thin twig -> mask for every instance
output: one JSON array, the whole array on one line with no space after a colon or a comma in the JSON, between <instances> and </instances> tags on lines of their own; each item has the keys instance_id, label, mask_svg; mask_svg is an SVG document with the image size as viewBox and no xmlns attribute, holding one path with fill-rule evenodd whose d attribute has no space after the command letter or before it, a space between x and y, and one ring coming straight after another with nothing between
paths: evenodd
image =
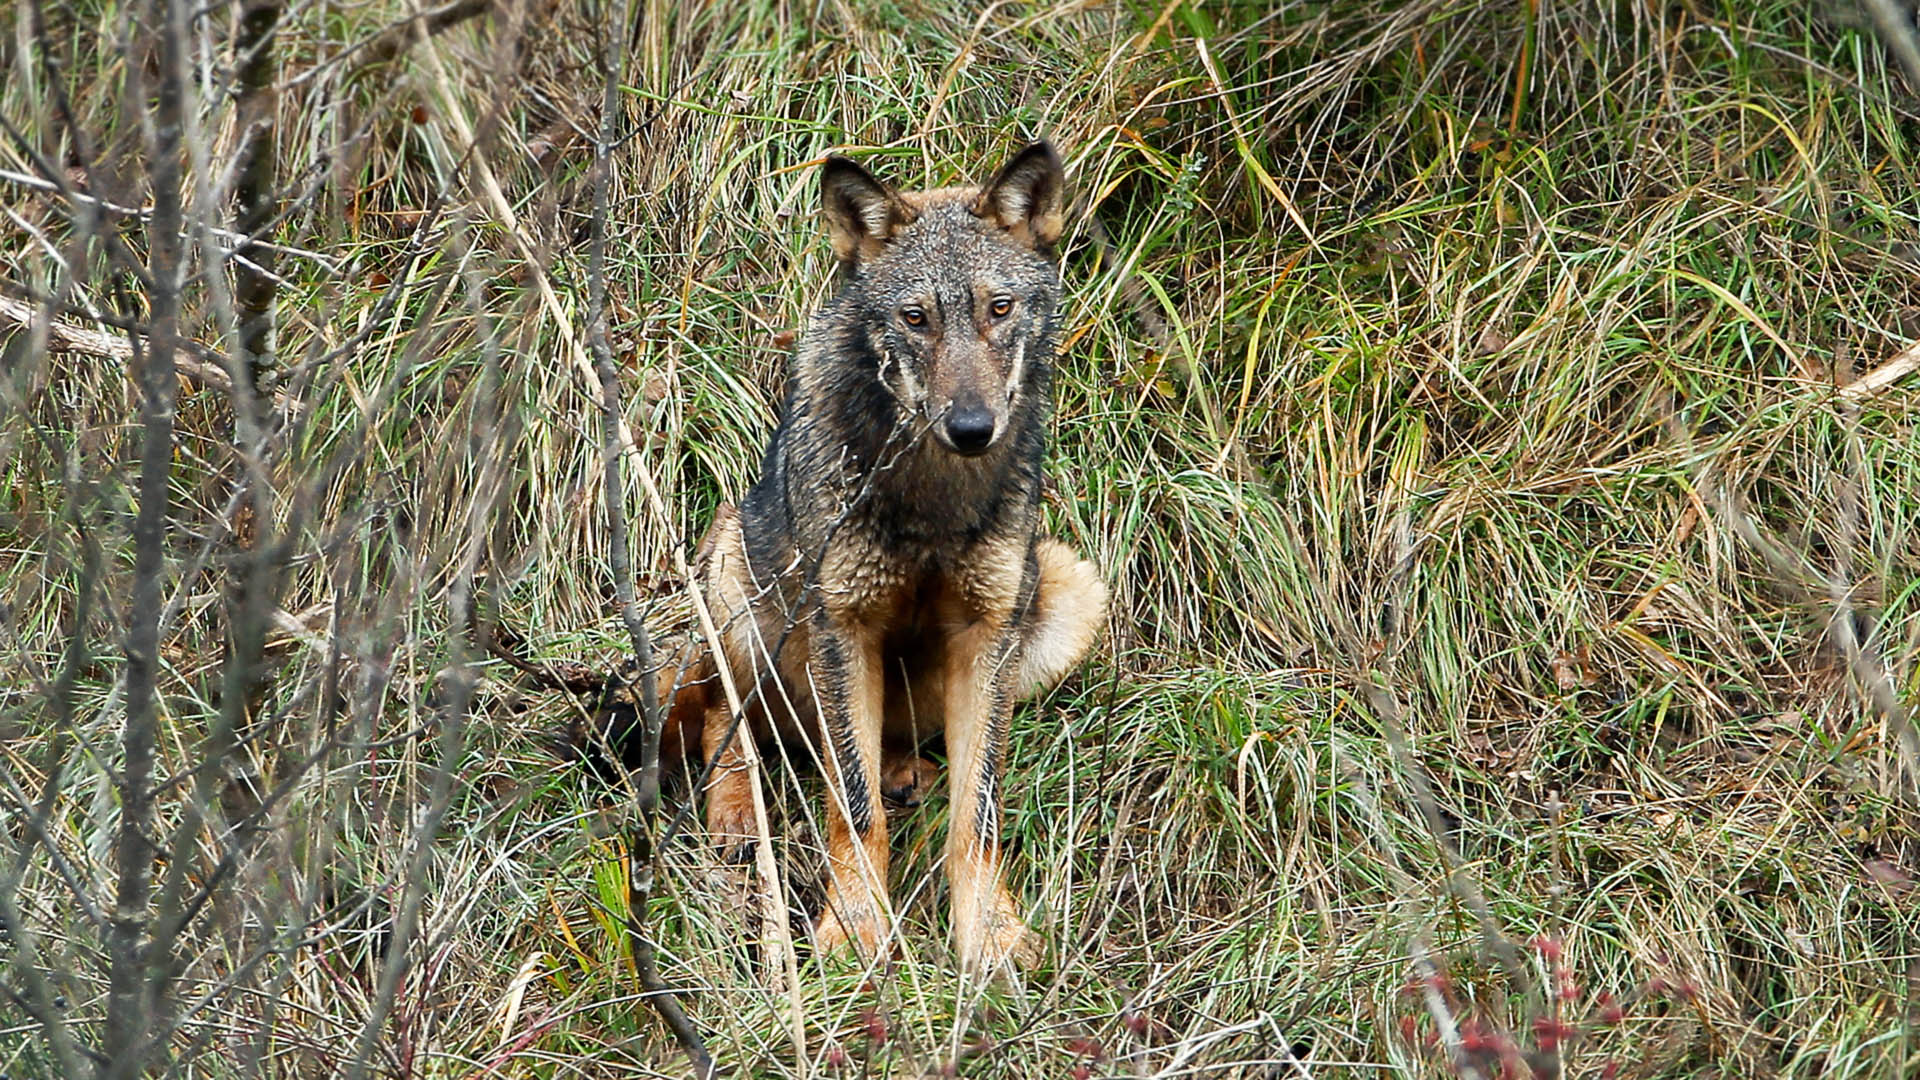
<instances>
[{"instance_id":1,"label":"thin twig","mask_svg":"<svg viewBox=\"0 0 1920 1080\"><path fill-rule=\"evenodd\" d=\"M127 335L123 337L54 319L43 319L31 303L0 294L0 327L15 326L32 331L46 327L48 348L128 363L136 356L133 339L145 332L138 320L105 312L87 313L59 304L56 309L69 314L83 314L115 329L124 329ZM176 341L175 373L212 389L231 395L234 384L225 366L224 354L184 341ZM289 415L299 411L298 403L284 391L276 390L270 395L276 410ZM31 297L32 292L0 281L0 292Z\"/></svg>"},{"instance_id":2,"label":"thin twig","mask_svg":"<svg viewBox=\"0 0 1920 1080\"><path fill-rule=\"evenodd\" d=\"M337 62L358 52L359 58L347 75L349 80L371 67L393 60L416 42L441 33L468 20L487 13L493 7L492 0L456 0L438 8L416 13L397 21L333 61ZM314 72L309 72L301 78L311 77Z\"/></svg>"},{"instance_id":3,"label":"thin twig","mask_svg":"<svg viewBox=\"0 0 1920 1080\"><path fill-rule=\"evenodd\" d=\"M609 563L624 624L636 658L641 706L642 755L634 788L636 820L629 843L630 859L626 928L639 980L647 999L681 1045L698 1080L708 1080L716 1074L713 1059L675 995L660 976L646 922L656 874L654 828L660 793L660 744L665 715L656 687L651 639L637 604L631 561L622 472L622 407L617 375L608 338L605 257L611 156L620 108L619 85L626 58L622 30L628 21L626 0L617 0L602 30L605 68L600 133L596 142L592 179L593 203L589 257L589 306L587 334L600 391L604 470L604 503L610 542Z\"/></svg>"},{"instance_id":4,"label":"thin twig","mask_svg":"<svg viewBox=\"0 0 1920 1080\"><path fill-rule=\"evenodd\" d=\"M144 222L151 221L152 212L113 203L45 179L7 169L0 169L0 181L5 181L40 191L60 195L77 207ZM297 257L314 262L330 274L339 275L342 269L328 256L308 249L268 242L253 234L215 227L209 231L215 238L235 245L235 252L249 248ZM266 222L269 227L277 217Z\"/></svg>"},{"instance_id":5,"label":"thin twig","mask_svg":"<svg viewBox=\"0 0 1920 1080\"><path fill-rule=\"evenodd\" d=\"M1423 764L1412 750L1396 695L1377 678L1362 676L1357 680L1361 694L1382 724L1394 761L1444 862L1450 891L1472 911L1485 946L1497 956L1523 997L1530 1020L1539 1014L1544 1001L1530 968L1517 948L1502 930L1487 899L1448 836L1445 818Z\"/></svg>"},{"instance_id":6,"label":"thin twig","mask_svg":"<svg viewBox=\"0 0 1920 1080\"><path fill-rule=\"evenodd\" d=\"M1916 340L1876 368L1838 390L1837 395L1844 403L1853 404L1879 393L1920 368L1920 340Z\"/></svg>"}]
</instances>

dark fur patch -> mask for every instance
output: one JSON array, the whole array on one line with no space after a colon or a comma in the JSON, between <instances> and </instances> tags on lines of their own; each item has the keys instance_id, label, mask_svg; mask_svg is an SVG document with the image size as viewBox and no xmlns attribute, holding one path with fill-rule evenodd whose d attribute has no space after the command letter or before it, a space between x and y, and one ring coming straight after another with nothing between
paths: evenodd
<instances>
[{"instance_id":1,"label":"dark fur patch","mask_svg":"<svg viewBox=\"0 0 1920 1080\"><path fill-rule=\"evenodd\" d=\"M991 750L983 756L979 782L975 820L975 834L983 848L998 846L998 829L1001 809L1000 796L1000 774L1003 768L998 753Z\"/></svg>"},{"instance_id":2,"label":"dark fur patch","mask_svg":"<svg viewBox=\"0 0 1920 1080\"><path fill-rule=\"evenodd\" d=\"M840 641L825 627L825 617L816 620L815 648L820 680L816 693L828 742L846 799L849 821L856 833L865 838L873 828L872 793L868 784L866 762L855 739L848 699L849 663Z\"/></svg>"}]
</instances>

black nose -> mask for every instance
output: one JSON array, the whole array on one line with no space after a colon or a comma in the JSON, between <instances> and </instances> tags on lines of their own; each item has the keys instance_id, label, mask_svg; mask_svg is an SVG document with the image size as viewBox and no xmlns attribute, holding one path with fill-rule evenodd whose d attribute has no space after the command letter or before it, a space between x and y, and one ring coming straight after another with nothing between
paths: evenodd
<instances>
[{"instance_id":1,"label":"black nose","mask_svg":"<svg viewBox=\"0 0 1920 1080\"><path fill-rule=\"evenodd\" d=\"M991 411L984 406L956 407L947 418L946 429L949 440L954 448L961 453L970 455L983 452L988 448L993 438L995 419Z\"/></svg>"}]
</instances>

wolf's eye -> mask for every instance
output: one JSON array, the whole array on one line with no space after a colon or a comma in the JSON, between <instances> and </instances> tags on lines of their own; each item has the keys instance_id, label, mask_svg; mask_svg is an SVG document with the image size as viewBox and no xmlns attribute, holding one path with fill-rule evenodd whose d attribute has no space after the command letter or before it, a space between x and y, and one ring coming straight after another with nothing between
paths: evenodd
<instances>
[{"instance_id":1,"label":"wolf's eye","mask_svg":"<svg viewBox=\"0 0 1920 1080\"><path fill-rule=\"evenodd\" d=\"M1011 297L1005 296L995 297L990 309L994 318L1004 318L1009 315L1013 307L1013 301Z\"/></svg>"},{"instance_id":2,"label":"wolf's eye","mask_svg":"<svg viewBox=\"0 0 1920 1080\"><path fill-rule=\"evenodd\" d=\"M906 307L901 309L901 318L908 326L916 328L925 327L927 320L924 311L917 307Z\"/></svg>"}]
</instances>

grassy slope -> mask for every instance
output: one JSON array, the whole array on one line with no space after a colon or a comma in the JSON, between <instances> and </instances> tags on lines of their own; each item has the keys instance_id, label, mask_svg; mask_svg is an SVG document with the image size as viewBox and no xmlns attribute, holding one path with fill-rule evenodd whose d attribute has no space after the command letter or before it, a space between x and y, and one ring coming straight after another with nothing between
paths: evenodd
<instances>
[{"instance_id":1,"label":"grassy slope","mask_svg":"<svg viewBox=\"0 0 1920 1080\"><path fill-rule=\"evenodd\" d=\"M979 175L1022 137L1045 132L1067 151L1077 195L1050 524L1106 567L1116 586L1111 648L1017 723L1010 800L1019 887L1043 907L1050 958L1022 992L962 996L942 943L938 799L904 820L895 894L911 893L908 962L874 985L841 968L802 975L814 1064L839 1044L875 1074L1063 1075L1099 1040L1104 1072L1260 1071L1297 1054L1314 1076L1448 1073L1397 1031L1432 1024L1407 995L1410 941L1430 943L1473 1009L1523 1028L1528 1007L1482 947L1360 681L1376 670L1402 702L1413 755L1432 773L1451 839L1506 934L1561 942L1581 989L1629 1000L1627 1017L1571 1056L1574 1075L1893 1076L1919 1048L1908 1025L1920 916L1868 872L1920 865L1886 730L1851 699L1816 610L1774 580L1700 482L1730 482L1871 610L1901 692L1913 696L1920 501L1913 378L1851 411L1829 392L1903 347L1920 320L1911 101L1868 38L1796 5L1402 5L1000 7L988 16L916 3L644 7L626 94L639 128L615 177L611 280L629 411L675 520L639 514L641 575L672 622L667 553L750 480L793 330L829 286L808 161L847 148L908 185ZM315 166L314 150L369 125L279 237L338 262L339 276L295 258L281 341L289 359L370 329L368 343L300 389L310 408L278 476L287 512L310 490L284 608L346 641L350 686L390 648L392 684L373 711L352 697L350 720L383 737L417 725L448 655L447 576L491 467L502 479L485 531L488 580L541 656L604 660L621 648L605 575L596 418L498 212L479 194L459 136L506 78L510 103L489 158L574 321L585 309L584 180L598 95L592 19L568 7L539 24L516 77L470 25L384 69L307 81L283 100L283 176ZM623 895L620 860L593 792L542 750L567 708L489 669L423 912L434 958L410 974L389 1039L395 1073L612 1076L681 1068L632 984L605 907ZM94 516L113 572L125 573L129 462L120 374L93 362L17 367L8 384L0 507L21 533L0 556L0 582L25 659L56 666L84 539L61 512ZM750 977L726 890L694 842L674 847L656 913L666 969L722 1059L767 1076L803 1073L781 1031L784 1002ZM379 889L397 877L435 744L398 741L308 784L282 836L333 880ZM370 997L378 901L283 963L278 1066L291 1076L323 1072ZM104 860L115 702L112 613L97 612L58 823L71 855ZM183 577L166 681L176 768L213 707L220 651L214 581ZM196 557L220 496L221 402L203 391L183 406L177 567ZM102 1008L85 929L39 861L25 887L82 1018ZM382 10L300 14L287 39L294 74L385 22ZM275 697L304 732L327 652L283 641ZM45 701L1 691L19 777L45 776ZM84 121L117 132L113 60L74 76ZM8 260L23 281L50 272L27 234L8 227ZM411 256L409 230L443 187L452 213ZM23 75L4 90L8 116L47 116ZM120 12L83 13L80 31L110 38ZM37 1050L0 1043L0 1066L34 1068ZM233 961L209 944L187 984ZM789 820L806 816L804 792L779 786ZM62 480L69 445L92 493ZM890 1028L883 1048L864 1034L868 1009ZM521 1002L503 1047L501 1001ZM1656 978L1688 994L1640 994Z\"/></svg>"}]
</instances>

